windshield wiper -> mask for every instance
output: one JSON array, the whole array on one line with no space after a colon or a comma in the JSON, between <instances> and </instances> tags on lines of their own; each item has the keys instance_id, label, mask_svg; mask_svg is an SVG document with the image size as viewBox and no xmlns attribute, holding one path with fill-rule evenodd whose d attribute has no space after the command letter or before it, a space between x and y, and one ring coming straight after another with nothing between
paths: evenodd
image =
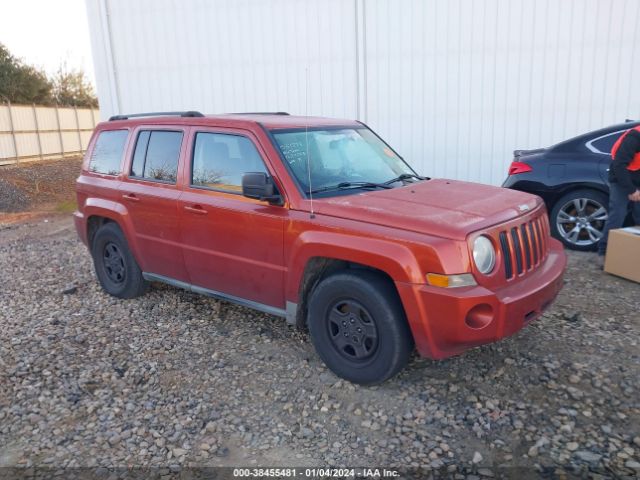
<instances>
[{"instance_id":1,"label":"windshield wiper","mask_svg":"<svg viewBox=\"0 0 640 480\"><path fill-rule=\"evenodd\" d=\"M429 177L424 177L414 174L405 173L388 181L380 183L360 181L352 182L343 182L333 185L323 187L309 191L308 193L312 194L335 190L341 190L365 188L380 188L389 189L393 188L391 184L401 181L410 179L423 180L429 180Z\"/></svg>"},{"instance_id":2,"label":"windshield wiper","mask_svg":"<svg viewBox=\"0 0 640 480\"><path fill-rule=\"evenodd\" d=\"M384 182L384 185L389 185L396 182L410 179L423 180L429 180L429 177L424 177L414 174L405 173L388 181Z\"/></svg>"},{"instance_id":3,"label":"windshield wiper","mask_svg":"<svg viewBox=\"0 0 640 480\"><path fill-rule=\"evenodd\" d=\"M341 182L341 183L334 185L327 186L312 190L307 193L312 194L335 190L343 190L365 188L382 188L387 189L394 188L385 182L386 183L362 182Z\"/></svg>"}]
</instances>

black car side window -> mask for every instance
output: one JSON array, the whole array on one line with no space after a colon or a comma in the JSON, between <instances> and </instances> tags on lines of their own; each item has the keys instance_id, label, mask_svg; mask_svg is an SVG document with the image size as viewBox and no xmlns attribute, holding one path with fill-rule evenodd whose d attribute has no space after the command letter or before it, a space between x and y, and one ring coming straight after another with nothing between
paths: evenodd
<instances>
[{"instance_id":1,"label":"black car side window","mask_svg":"<svg viewBox=\"0 0 640 480\"><path fill-rule=\"evenodd\" d=\"M624 131L620 132L616 132L598 138L590 142L590 145L599 153L610 154L612 148L615 143L618 139L624 132Z\"/></svg>"}]
</instances>

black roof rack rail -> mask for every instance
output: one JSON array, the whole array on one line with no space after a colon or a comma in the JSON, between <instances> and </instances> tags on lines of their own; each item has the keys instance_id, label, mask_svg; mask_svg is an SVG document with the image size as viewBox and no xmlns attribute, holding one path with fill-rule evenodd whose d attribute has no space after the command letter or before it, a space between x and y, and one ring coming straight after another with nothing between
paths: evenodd
<instances>
[{"instance_id":1,"label":"black roof rack rail","mask_svg":"<svg viewBox=\"0 0 640 480\"><path fill-rule=\"evenodd\" d=\"M276 112L233 112L228 114L233 115L281 115L286 116L290 115L288 112L280 111Z\"/></svg>"},{"instance_id":2,"label":"black roof rack rail","mask_svg":"<svg viewBox=\"0 0 640 480\"><path fill-rule=\"evenodd\" d=\"M155 112L141 113L131 114L115 115L110 117L108 121L126 120L130 118L150 117L155 116L169 116L192 117L204 117L203 114L197 111L173 111L169 112Z\"/></svg>"}]
</instances>

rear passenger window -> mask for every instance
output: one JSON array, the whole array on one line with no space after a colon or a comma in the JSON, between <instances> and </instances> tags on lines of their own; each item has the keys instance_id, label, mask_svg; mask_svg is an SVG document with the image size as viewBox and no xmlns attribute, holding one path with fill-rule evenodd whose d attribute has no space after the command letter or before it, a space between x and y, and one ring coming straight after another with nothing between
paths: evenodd
<instances>
[{"instance_id":1,"label":"rear passenger window","mask_svg":"<svg viewBox=\"0 0 640 480\"><path fill-rule=\"evenodd\" d=\"M120 174L120 166L128 134L128 130L114 130L110 131L103 131L99 134L92 152L89 164L89 171L103 174L116 175Z\"/></svg>"},{"instance_id":2,"label":"rear passenger window","mask_svg":"<svg viewBox=\"0 0 640 480\"><path fill-rule=\"evenodd\" d=\"M192 185L236 192L242 192L242 177L245 172L267 172L261 157L252 141L244 136L236 135L200 132L196 134L192 166Z\"/></svg>"},{"instance_id":3,"label":"rear passenger window","mask_svg":"<svg viewBox=\"0 0 640 480\"><path fill-rule=\"evenodd\" d=\"M145 130L140 132L137 139L131 169L130 176L165 182L176 183L178 162L182 140L183 132L158 130L154 131Z\"/></svg>"}]
</instances>

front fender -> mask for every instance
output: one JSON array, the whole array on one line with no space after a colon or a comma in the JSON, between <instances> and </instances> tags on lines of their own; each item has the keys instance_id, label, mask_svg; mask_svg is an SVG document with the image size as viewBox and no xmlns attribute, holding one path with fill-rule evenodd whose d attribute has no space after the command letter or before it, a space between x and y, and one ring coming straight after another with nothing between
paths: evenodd
<instances>
[{"instance_id":1,"label":"front fender","mask_svg":"<svg viewBox=\"0 0 640 480\"><path fill-rule=\"evenodd\" d=\"M353 262L368 266L382 271L389 275L395 282L418 283L423 282L423 275L419 263L414 254L408 247L398 243L340 233L310 231L303 233L297 237L292 246L288 262L291 268L287 279L286 296L289 301L297 302L299 290L305 268L310 259L317 257L322 257Z\"/></svg>"}]
</instances>

